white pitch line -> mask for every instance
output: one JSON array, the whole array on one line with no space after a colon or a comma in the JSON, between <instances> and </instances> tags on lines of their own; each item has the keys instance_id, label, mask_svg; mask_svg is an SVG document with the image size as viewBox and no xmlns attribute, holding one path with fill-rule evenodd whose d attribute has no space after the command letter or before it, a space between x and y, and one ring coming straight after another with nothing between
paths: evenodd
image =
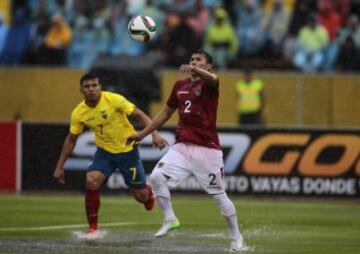
<instances>
[{"instance_id":1,"label":"white pitch line","mask_svg":"<svg viewBox=\"0 0 360 254\"><path fill-rule=\"evenodd\" d=\"M14 227L4 228L0 228L0 232L9 231L13 232L14 231L43 231L50 230L65 229L69 229L84 228L89 226L86 224L73 224L71 225L57 225L51 226L31 227ZM102 223L99 225L109 227L120 226L135 225L140 223L132 222L116 222L114 223Z\"/></svg>"}]
</instances>

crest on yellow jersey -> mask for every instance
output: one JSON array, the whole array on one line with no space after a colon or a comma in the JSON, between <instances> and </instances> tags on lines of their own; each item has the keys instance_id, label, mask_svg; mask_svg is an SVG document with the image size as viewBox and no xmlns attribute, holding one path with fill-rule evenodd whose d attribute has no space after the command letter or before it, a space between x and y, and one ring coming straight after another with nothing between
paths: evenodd
<instances>
[{"instance_id":1,"label":"crest on yellow jersey","mask_svg":"<svg viewBox=\"0 0 360 254\"><path fill-rule=\"evenodd\" d=\"M107 118L107 114L106 110L102 110L104 111L100 111L100 114L102 117L103 118L106 120Z\"/></svg>"}]
</instances>

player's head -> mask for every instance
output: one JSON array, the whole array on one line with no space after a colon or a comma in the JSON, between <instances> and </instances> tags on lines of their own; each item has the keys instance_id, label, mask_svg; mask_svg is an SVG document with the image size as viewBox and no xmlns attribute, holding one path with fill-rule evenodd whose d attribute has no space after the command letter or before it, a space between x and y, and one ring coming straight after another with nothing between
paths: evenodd
<instances>
[{"instance_id":1,"label":"player's head","mask_svg":"<svg viewBox=\"0 0 360 254\"><path fill-rule=\"evenodd\" d=\"M202 69L211 70L213 61L211 55L205 51L200 49L193 52L190 59L190 65L202 68Z\"/></svg>"},{"instance_id":2,"label":"player's head","mask_svg":"<svg viewBox=\"0 0 360 254\"><path fill-rule=\"evenodd\" d=\"M85 73L80 79L80 90L83 95L84 95L86 101L91 103L95 103L100 99L101 93L101 86L98 78L95 74L91 73Z\"/></svg>"}]
</instances>

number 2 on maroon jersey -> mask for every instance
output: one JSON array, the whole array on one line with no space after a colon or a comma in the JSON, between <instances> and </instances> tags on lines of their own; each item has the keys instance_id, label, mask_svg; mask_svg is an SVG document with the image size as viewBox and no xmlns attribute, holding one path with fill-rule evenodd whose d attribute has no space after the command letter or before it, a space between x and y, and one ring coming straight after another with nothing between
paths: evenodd
<instances>
[{"instance_id":1,"label":"number 2 on maroon jersey","mask_svg":"<svg viewBox=\"0 0 360 254\"><path fill-rule=\"evenodd\" d=\"M190 100L186 100L185 102L185 106L184 113L190 113L191 112L190 109L191 105L191 101Z\"/></svg>"}]
</instances>

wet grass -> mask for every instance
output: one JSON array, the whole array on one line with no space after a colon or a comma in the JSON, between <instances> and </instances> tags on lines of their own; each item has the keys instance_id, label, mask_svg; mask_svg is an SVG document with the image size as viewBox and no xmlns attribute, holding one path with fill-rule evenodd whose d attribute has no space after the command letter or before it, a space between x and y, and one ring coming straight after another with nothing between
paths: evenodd
<instances>
[{"instance_id":1,"label":"wet grass","mask_svg":"<svg viewBox=\"0 0 360 254\"><path fill-rule=\"evenodd\" d=\"M164 238L158 239L154 238L153 233L161 226L162 216L158 209L151 212L145 211L141 205L128 196L104 196L101 201L100 228L109 232L105 238L97 242L86 242L78 240L72 233L76 230L86 230L86 222L84 214L83 197L78 195L0 195L0 253L106 253L226 253L229 243L226 226L211 198L205 195L199 196L177 196L173 197L175 210L182 224L181 229ZM360 253L360 203L355 200L308 200L251 198L231 197L237 207L238 217L248 248L244 253L293 253L304 254L310 253L325 254Z\"/></svg>"}]
</instances>

